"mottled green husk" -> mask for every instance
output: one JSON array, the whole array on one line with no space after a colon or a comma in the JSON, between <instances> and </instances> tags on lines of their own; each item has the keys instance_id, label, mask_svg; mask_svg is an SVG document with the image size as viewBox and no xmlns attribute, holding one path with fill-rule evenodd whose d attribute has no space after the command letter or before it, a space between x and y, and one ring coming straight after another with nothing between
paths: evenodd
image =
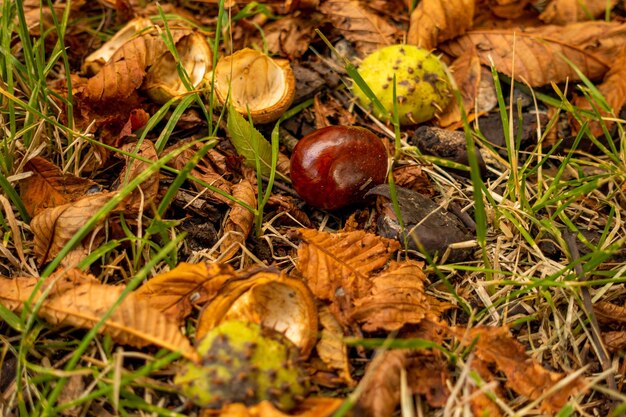
<instances>
[{"instance_id":1,"label":"mottled green husk","mask_svg":"<svg viewBox=\"0 0 626 417\"><path fill-rule=\"evenodd\" d=\"M365 82L371 89L387 110L387 115L373 111L377 118L388 121L393 109L393 76L396 75L396 94L400 124L405 125L421 123L429 120L446 107L451 98L451 88L444 64L433 54L427 50L410 45L393 45L379 49L366 57L359 67L359 73ZM353 90L355 95L365 107L372 110L372 103L355 83Z\"/></svg>"},{"instance_id":2,"label":"mottled green husk","mask_svg":"<svg viewBox=\"0 0 626 417\"><path fill-rule=\"evenodd\" d=\"M282 410L289 410L295 406L298 399L307 393L308 381L299 365L297 348L287 339L275 332L261 327L257 324L234 321L227 321L212 329L200 343L197 349L202 358L202 364L186 363L175 379L182 393L199 406L211 408L220 408L227 404L237 402L252 405L264 400L269 400Z\"/></svg>"}]
</instances>

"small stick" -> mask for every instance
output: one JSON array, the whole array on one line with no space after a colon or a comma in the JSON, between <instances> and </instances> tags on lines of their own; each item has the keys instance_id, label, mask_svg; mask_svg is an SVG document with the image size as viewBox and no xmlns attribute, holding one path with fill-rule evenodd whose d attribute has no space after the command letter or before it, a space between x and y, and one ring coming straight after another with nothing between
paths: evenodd
<instances>
[{"instance_id":1,"label":"small stick","mask_svg":"<svg viewBox=\"0 0 626 417\"><path fill-rule=\"evenodd\" d=\"M615 373L612 369L611 363L607 352L600 335L599 325L593 307L589 290L586 286L581 288L584 307L591 322L591 333L596 352L599 360L604 371L610 371L607 375L607 385L612 390L617 391L617 387L615 377ZM569 250L572 262L575 262L574 269L580 281L586 281L587 279L579 261L580 256L574 233L567 231L562 235Z\"/></svg>"}]
</instances>

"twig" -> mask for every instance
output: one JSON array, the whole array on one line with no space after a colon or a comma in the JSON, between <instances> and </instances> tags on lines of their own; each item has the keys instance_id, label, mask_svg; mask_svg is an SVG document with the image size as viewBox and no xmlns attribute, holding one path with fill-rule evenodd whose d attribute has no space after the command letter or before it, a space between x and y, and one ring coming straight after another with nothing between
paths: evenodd
<instances>
[{"instance_id":1,"label":"twig","mask_svg":"<svg viewBox=\"0 0 626 417\"><path fill-rule=\"evenodd\" d=\"M603 369L607 374L606 378L608 387L612 390L617 390L614 369L613 371L609 357L600 335L600 331L597 319L593 307L590 293L588 287L582 287L581 291L583 299L583 305L587 315L591 323L591 331L592 339L596 353ZM580 256L574 233L565 230L563 235L565 243L567 244L571 259L574 264L574 270L578 276L579 281L586 281L587 278L579 261Z\"/></svg>"}]
</instances>

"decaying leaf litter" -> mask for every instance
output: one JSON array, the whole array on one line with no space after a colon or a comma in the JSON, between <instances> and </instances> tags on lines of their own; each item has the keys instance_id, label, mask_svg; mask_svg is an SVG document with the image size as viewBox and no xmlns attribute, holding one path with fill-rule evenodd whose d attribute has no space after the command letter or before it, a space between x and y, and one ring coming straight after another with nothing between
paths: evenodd
<instances>
[{"instance_id":1,"label":"decaying leaf litter","mask_svg":"<svg viewBox=\"0 0 626 417\"><path fill-rule=\"evenodd\" d=\"M148 3L103 0L39 6L39 2L2 2L0 40L6 53L1 68L3 147L1 167L3 241L0 286L2 416L204 415L238 416L423 415L620 415L623 411L624 288L624 130L620 111L626 97L624 78L626 3L614 1L423 0L419 2L327 0ZM298 140L317 129L336 125L364 126L380 137L388 151L392 175L359 203L329 213L304 203L291 185L289 159ZM351 68L380 47L404 42L431 50L449 67L459 94L428 123L394 126L393 108L387 117L353 97ZM286 363L267 359L270 346L283 346ZM398 103L413 84L394 78Z\"/></svg>"}]
</instances>

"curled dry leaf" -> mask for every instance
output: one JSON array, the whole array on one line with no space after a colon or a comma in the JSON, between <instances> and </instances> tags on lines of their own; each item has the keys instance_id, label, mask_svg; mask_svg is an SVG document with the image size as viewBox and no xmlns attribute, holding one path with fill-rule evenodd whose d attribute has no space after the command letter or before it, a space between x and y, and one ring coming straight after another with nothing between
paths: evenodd
<instances>
[{"instance_id":1,"label":"curled dry leaf","mask_svg":"<svg viewBox=\"0 0 626 417\"><path fill-rule=\"evenodd\" d=\"M523 30L485 30L471 31L441 46L444 51L456 57L461 55L469 49L476 48L482 64L489 66L493 63L498 71L533 86L543 86L551 82L560 83L566 80L575 81L580 79L575 71L562 57L567 58L590 79L600 79L607 71L616 54L621 50L626 39L626 24L598 22L587 22L561 26L548 26Z\"/></svg>"},{"instance_id":2,"label":"curled dry leaf","mask_svg":"<svg viewBox=\"0 0 626 417\"><path fill-rule=\"evenodd\" d=\"M167 319L162 313L143 302L134 293L130 293L113 312L98 331L107 334L120 343L140 347L155 345L175 351L180 351L185 357L196 361L197 355L187 339L180 331L177 325ZM99 322L106 312L111 310L122 294L124 287L101 284L90 276L76 274L69 279L79 278L73 285L68 285L62 280L62 284L58 289L54 287L42 304L37 314L53 325L79 327L89 329ZM38 280L37 278L23 278L9 279L0 277L0 302L11 310L20 311L30 296ZM41 291L34 297L33 302L38 302L41 295ZM55 286L54 280L48 280L48 286Z\"/></svg>"},{"instance_id":3,"label":"curled dry leaf","mask_svg":"<svg viewBox=\"0 0 626 417\"><path fill-rule=\"evenodd\" d=\"M42 211L31 220L31 228L34 234L34 251L39 260L43 264L54 258L84 224L100 210L112 197L113 193L101 193L88 196L76 201ZM97 237L98 230L96 229L73 249L63 260L63 265L70 265L86 256L94 242L94 233ZM106 219L102 218L98 222L101 223Z\"/></svg>"},{"instance_id":4,"label":"curled dry leaf","mask_svg":"<svg viewBox=\"0 0 626 417\"><path fill-rule=\"evenodd\" d=\"M340 378L349 386L355 386L355 381L351 378L347 347L343 340L344 335L344 331L327 306L323 306L319 311L319 318L322 329L320 333L320 339L315 347L318 355L323 362L331 369L337 371Z\"/></svg>"},{"instance_id":5,"label":"curled dry leaf","mask_svg":"<svg viewBox=\"0 0 626 417\"><path fill-rule=\"evenodd\" d=\"M610 11L617 2L616 0L551 0L539 17L544 22L550 24L557 24L561 25L566 24L589 20L600 17L607 11L607 6Z\"/></svg>"},{"instance_id":6,"label":"curled dry leaf","mask_svg":"<svg viewBox=\"0 0 626 417\"><path fill-rule=\"evenodd\" d=\"M228 405L218 411L206 409L202 411L201 417L328 417L332 416L343 402L342 398L310 397L301 402L296 408L287 414L275 408L271 402L265 401L251 407L247 407L243 404L238 403Z\"/></svg>"},{"instance_id":7,"label":"curled dry leaf","mask_svg":"<svg viewBox=\"0 0 626 417\"><path fill-rule=\"evenodd\" d=\"M626 102L626 44L615 58L608 73L605 76L603 82L596 87L602 94L610 108L610 112L603 111L601 106L596 103L593 105L583 96L577 96L574 101L574 104L581 109L590 110L594 107L604 116L613 116L618 115L622 107ZM589 124L588 127L592 135L596 137L602 137L604 134L601 123L592 119ZM576 131L581 127L577 120L570 116L570 125L574 127ZM610 121L605 121L606 128L610 128L614 122Z\"/></svg>"},{"instance_id":8,"label":"curled dry leaf","mask_svg":"<svg viewBox=\"0 0 626 417\"><path fill-rule=\"evenodd\" d=\"M234 278L236 274L233 268L229 265L200 263L196 264L181 263L172 270L158 275L150 279L135 292L137 297L172 320L180 324L192 311L193 305L201 305L214 298L227 281Z\"/></svg>"},{"instance_id":9,"label":"curled dry leaf","mask_svg":"<svg viewBox=\"0 0 626 417\"><path fill-rule=\"evenodd\" d=\"M407 383L409 391L414 394L426 394L427 400L432 407L440 407L444 405L449 394L444 380L447 376L445 361L433 361L429 356L421 356L417 351L401 350L389 350L380 353L368 366L364 380L365 382L364 389L356 405L357 415L371 417L384 417L392 415L400 401L401 383L401 370L407 370ZM442 398L437 397L441 390Z\"/></svg>"},{"instance_id":10,"label":"curled dry leaf","mask_svg":"<svg viewBox=\"0 0 626 417\"><path fill-rule=\"evenodd\" d=\"M220 246L221 256L221 261L225 262L233 257L239 250L241 245L244 245L247 238L252 228L254 220L254 214L247 209L236 203L231 202L232 207L227 217L223 228L224 232L224 236ZM248 180L244 179L239 183L232 186L232 196L237 199L244 202L252 207L256 207L256 197L255 190L252 185Z\"/></svg>"},{"instance_id":11,"label":"curled dry leaf","mask_svg":"<svg viewBox=\"0 0 626 417\"><path fill-rule=\"evenodd\" d=\"M357 415L367 417L384 417L393 415L393 413L400 401L401 383L401 371L406 369L408 356L411 353L407 350L387 350L382 352L371 361L366 370L366 374L363 379L367 382L359 398L355 407Z\"/></svg>"},{"instance_id":12,"label":"curled dry leaf","mask_svg":"<svg viewBox=\"0 0 626 417\"><path fill-rule=\"evenodd\" d=\"M397 186L409 189L430 197L434 196L436 193L430 180L427 174L423 171L421 166L417 165L404 165L394 169L393 173L394 177L394 181Z\"/></svg>"},{"instance_id":13,"label":"curled dry leaf","mask_svg":"<svg viewBox=\"0 0 626 417\"><path fill-rule=\"evenodd\" d=\"M307 214L303 210L299 208L293 197L284 195L272 194L268 200L267 205L268 208L275 208L279 212L283 212L287 213L301 226L308 227L312 227L312 223Z\"/></svg>"},{"instance_id":14,"label":"curled dry leaf","mask_svg":"<svg viewBox=\"0 0 626 417\"><path fill-rule=\"evenodd\" d=\"M321 24L320 14L316 13L305 15L299 14L289 15L268 24L263 27L264 39L259 35L252 38L249 43L261 48L265 41L267 44L267 50L272 53L294 60L302 56L308 49L311 42L315 36L314 30Z\"/></svg>"},{"instance_id":15,"label":"curled dry leaf","mask_svg":"<svg viewBox=\"0 0 626 417\"><path fill-rule=\"evenodd\" d=\"M325 300L342 305L344 309L349 309L351 300L368 294L371 287L370 275L385 266L393 254L400 246L398 242L361 231L331 234L310 229L299 229L302 242L298 250L298 258L297 267L316 297Z\"/></svg>"},{"instance_id":16,"label":"curled dry leaf","mask_svg":"<svg viewBox=\"0 0 626 417\"><path fill-rule=\"evenodd\" d=\"M513 338L506 327L496 328L478 327L472 329L452 328L451 333L460 339L462 345L469 346L475 343L474 348L477 357L489 364L493 364L506 375L508 386L518 393L532 400L540 398L567 375L548 371L526 354L523 346ZM566 404L570 396L575 394L584 387L584 380L579 377L572 380L564 386L555 391L541 402L541 409L548 413L556 413Z\"/></svg>"},{"instance_id":17,"label":"curled dry leaf","mask_svg":"<svg viewBox=\"0 0 626 417\"><path fill-rule=\"evenodd\" d=\"M364 56L383 46L396 43L401 35L401 31L385 19L367 9L360 1L352 0L328 0L321 4L319 10L325 15L325 19L331 22L334 27L338 29L345 38L353 43L361 56Z\"/></svg>"},{"instance_id":18,"label":"curled dry leaf","mask_svg":"<svg viewBox=\"0 0 626 417\"><path fill-rule=\"evenodd\" d=\"M472 389L473 393L471 397L471 408L474 415L479 416L483 414L493 417L501 417L502 415L500 409L485 391L479 391L478 386ZM486 383L496 381L496 377L489 369L487 363L475 357L471 363L471 368L479 374L481 379ZM504 398L505 394L499 385L494 390L498 398Z\"/></svg>"},{"instance_id":19,"label":"curled dry leaf","mask_svg":"<svg viewBox=\"0 0 626 417\"><path fill-rule=\"evenodd\" d=\"M39 157L34 157L25 164L24 171L31 171L32 175L24 180L20 181L20 196L30 216L34 216L46 209L66 204L77 200L83 197L91 191L99 191L100 187L94 182L88 179L84 179L67 173L63 173L57 166L43 158Z\"/></svg>"},{"instance_id":20,"label":"curled dry leaf","mask_svg":"<svg viewBox=\"0 0 626 417\"><path fill-rule=\"evenodd\" d=\"M139 188L134 190L124 201L124 209L129 212L137 212L140 208L144 207L152 202L156 207L157 203L160 175L158 171L145 181L140 184ZM129 181L136 177L142 172L148 169L152 164L127 155L123 155L126 164L119 177L120 181L119 188L121 188ZM152 142L147 139L140 143L129 143L122 146L122 150L145 160L156 162L158 159L156 148Z\"/></svg>"},{"instance_id":21,"label":"curled dry leaf","mask_svg":"<svg viewBox=\"0 0 626 417\"><path fill-rule=\"evenodd\" d=\"M408 44L413 44L429 50L435 48L439 43L449 39L452 39L462 34L472 26L475 4L475 0L421 0L411 14L410 23L407 40Z\"/></svg>"},{"instance_id":22,"label":"curled dry leaf","mask_svg":"<svg viewBox=\"0 0 626 417\"><path fill-rule=\"evenodd\" d=\"M318 322L317 311L314 300L310 291L302 281L275 273L267 272L259 272L250 276L248 272L243 271L224 286L219 293L202 311L196 331L198 340L223 321L234 320L257 323L265 327L274 329L285 336L299 348L302 356L308 356L316 342Z\"/></svg>"},{"instance_id":23,"label":"curled dry leaf","mask_svg":"<svg viewBox=\"0 0 626 417\"><path fill-rule=\"evenodd\" d=\"M122 45L96 75L88 80L87 86L76 94L91 104L103 106L129 97L146 82L144 87L153 98L160 101L174 97L187 91L179 77L173 57L169 51L162 37L162 31L154 28L131 40ZM171 29L170 33L185 68L190 78L191 85L194 89L201 84L210 69L211 63L211 52L203 36L188 29Z\"/></svg>"}]
</instances>

